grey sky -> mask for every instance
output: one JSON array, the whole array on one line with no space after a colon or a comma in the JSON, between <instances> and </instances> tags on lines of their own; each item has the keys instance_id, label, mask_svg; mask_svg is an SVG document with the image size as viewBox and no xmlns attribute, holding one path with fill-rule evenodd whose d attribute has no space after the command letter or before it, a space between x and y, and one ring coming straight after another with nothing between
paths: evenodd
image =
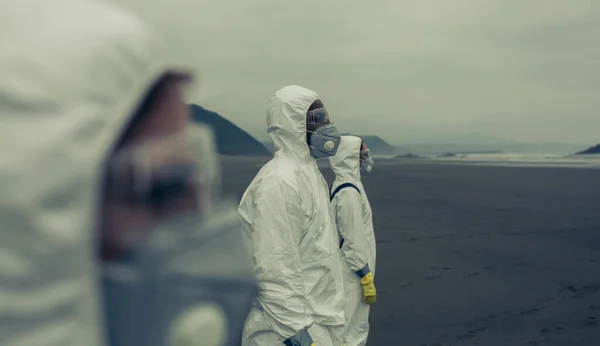
<instances>
[{"instance_id":1,"label":"grey sky","mask_svg":"<svg viewBox=\"0 0 600 346\"><path fill-rule=\"evenodd\" d=\"M198 88L192 91L191 100L220 113L259 138L265 138L265 104L275 90L287 84L299 84L318 91L341 131L362 134L379 134L393 143L430 137L436 133L477 132L525 141L560 141L592 144L600 140L600 0L329 0L229 0L225 1L189 0L111 0L127 5L156 26L168 39L177 60L194 65L200 79Z\"/></svg>"}]
</instances>

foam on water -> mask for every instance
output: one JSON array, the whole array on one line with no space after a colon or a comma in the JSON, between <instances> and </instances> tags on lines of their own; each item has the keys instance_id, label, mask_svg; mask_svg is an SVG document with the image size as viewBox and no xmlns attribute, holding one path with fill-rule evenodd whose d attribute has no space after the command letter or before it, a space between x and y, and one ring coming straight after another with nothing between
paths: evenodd
<instances>
[{"instance_id":1,"label":"foam on water","mask_svg":"<svg viewBox=\"0 0 600 346\"><path fill-rule=\"evenodd\" d=\"M480 165L542 167L579 167L600 168L600 155L568 155L553 153L499 153L497 154L460 154L450 157L422 156L421 158L409 159L394 159L391 157L378 157L386 161L401 162L427 162L450 163L458 163Z\"/></svg>"}]
</instances>

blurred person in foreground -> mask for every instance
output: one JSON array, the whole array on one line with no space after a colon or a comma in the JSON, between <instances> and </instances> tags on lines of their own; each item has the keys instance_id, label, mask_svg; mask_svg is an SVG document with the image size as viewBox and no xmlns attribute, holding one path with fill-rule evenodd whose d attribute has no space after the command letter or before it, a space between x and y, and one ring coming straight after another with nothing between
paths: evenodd
<instances>
[{"instance_id":1,"label":"blurred person in foreground","mask_svg":"<svg viewBox=\"0 0 600 346\"><path fill-rule=\"evenodd\" d=\"M336 153L340 137L317 93L299 86L287 86L277 91L269 102L267 112L267 130L276 148L274 158L261 169L244 193L238 210L242 221L243 233L251 250L259 287L258 298L246 321L242 346L278 346L283 344L290 346L340 346L344 325L344 300L342 270L333 216L329 204L327 185L317 165L315 158L325 158Z\"/></svg>"},{"instance_id":2,"label":"blurred person in foreground","mask_svg":"<svg viewBox=\"0 0 600 346\"><path fill-rule=\"evenodd\" d=\"M242 227L252 254L259 287L258 298L246 321L242 346L278 346L284 344L290 346L340 346L344 324L344 296L341 263L333 217L330 209L326 183L317 166L316 158L324 158L335 154L340 137L317 93L302 87L291 85L278 90L269 102L267 110L267 131L276 148L275 156L258 173L244 193L238 210L242 221Z\"/></svg>"},{"instance_id":3,"label":"blurred person in foreground","mask_svg":"<svg viewBox=\"0 0 600 346\"><path fill-rule=\"evenodd\" d=\"M0 240L0 346L132 346L194 345L215 346L239 344L243 324L255 295L254 273L239 228L239 220L234 205L221 206L211 188L216 162L211 132L203 128L192 128L182 89L191 77L162 59L164 51L155 36L137 19L105 3L75 0L8 0L0 2L0 139Z\"/></svg>"},{"instance_id":4,"label":"blurred person in foreground","mask_svg":"<svg viewBox=\"0 0 600 346\"><path fill-rule=\"evenodd\" d=\"M374 284L376 253L376 246L371 207L361 179L362 175L371 173L374 165L368 147L359 137L351 136L342 136L339 148L335 156L329 158L330 164L335 174L335 179L330 190L330 197L335 214L335 218L340 240L340 246L345 269L344 276L346 299L345 309L346 321L346 331L344 335L344 343L348 346L366 346L369 330L369 314L370 306L376 302L376 290Z\"/></svg>"}]
</instances>

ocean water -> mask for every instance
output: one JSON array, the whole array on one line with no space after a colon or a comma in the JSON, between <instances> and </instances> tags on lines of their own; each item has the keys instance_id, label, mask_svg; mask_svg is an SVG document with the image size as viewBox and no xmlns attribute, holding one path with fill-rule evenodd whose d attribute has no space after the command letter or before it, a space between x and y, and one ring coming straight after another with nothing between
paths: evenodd
<instances>
[{"instance_id":1,"label":"ocean water","mask_svg":"<svg viewBox=\"0 0 600 346\"><path fill-rule=\"evenodd\" d=\"M497 154L461 154L451 157L423 156L420 158L403 158L395 159L391 156L378 156L377 158L383 161L394 162L409 162L413 163L424 162L452 163L457 164L491 165L514 166L532 166L565 167L600 168L600 155L568 155L556 153L499 153Z\"/></svg>"}]
</instances>

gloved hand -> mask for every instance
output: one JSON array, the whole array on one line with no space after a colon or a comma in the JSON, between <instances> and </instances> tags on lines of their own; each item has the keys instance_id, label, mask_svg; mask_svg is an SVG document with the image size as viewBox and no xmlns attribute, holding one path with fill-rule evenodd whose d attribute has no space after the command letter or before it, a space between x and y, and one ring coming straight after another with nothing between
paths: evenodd
<instances>
[{"instance_id":1,"label":"gloved hand","mask_svg":"<svg viewBox=\"0 0 600 346\"><path fill-rule=\"evenodd\" d=\"M376 289L374 285L373 278L373 274L370 272L360 279L360 281L363 287L363 299L367 304L371 305L375 303L376 301Z\"/></svg>"},{"instance_id":2,"label":"gloved hand","mask_svg":"<svg viewBox=\"0 0 600 346\"><path fill-rule=\"evenodd\" d=\"M313 341L311 336L306 328L304 328L297 333L293 336L283 341L283 344L287 346L316 346L316 345Z\"/></svg>"}]
</instances>

